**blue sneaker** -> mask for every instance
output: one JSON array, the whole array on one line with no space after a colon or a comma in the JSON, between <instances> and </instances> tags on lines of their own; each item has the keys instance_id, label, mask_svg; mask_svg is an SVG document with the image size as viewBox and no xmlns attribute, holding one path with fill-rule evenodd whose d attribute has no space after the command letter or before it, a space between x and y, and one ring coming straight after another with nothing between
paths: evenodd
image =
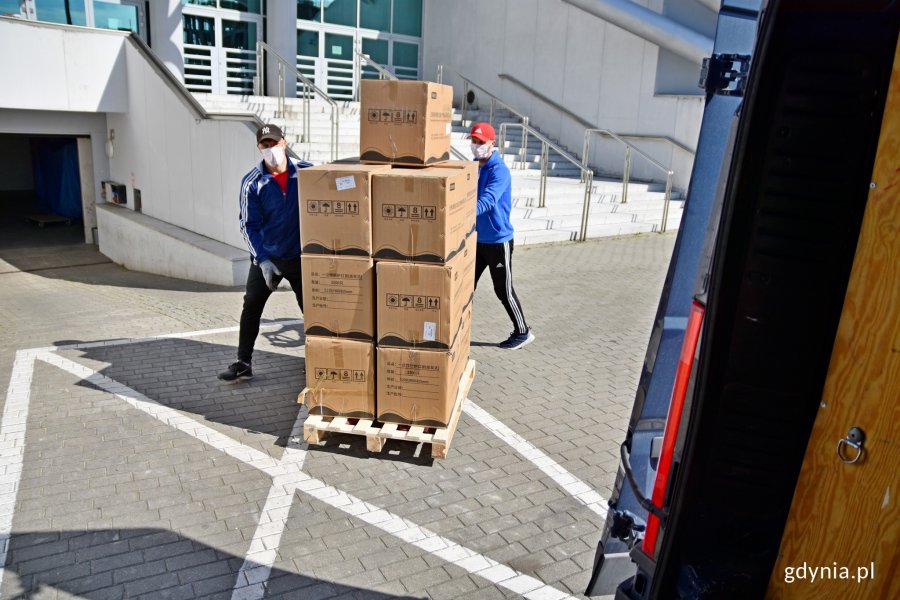
<instances>
[{"instance_id":1,"label":"blue sneaker","mask_svg":"<svg viewBox=\"0 0 900 600\"><path fill-rule=\"evenodd\" d=\"M513 332L508 339L498 345L500 348L510 350L516 350L534 341L535 336L530 329L526 333L520 334Z\"/></svg>"}]
</instances>

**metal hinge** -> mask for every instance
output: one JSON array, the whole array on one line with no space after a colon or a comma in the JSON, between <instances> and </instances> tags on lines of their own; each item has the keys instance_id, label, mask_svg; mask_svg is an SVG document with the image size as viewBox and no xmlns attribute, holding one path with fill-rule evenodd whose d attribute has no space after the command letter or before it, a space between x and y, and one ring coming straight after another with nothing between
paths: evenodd
<instances>
[{"instance_id":1,"label":"metal hinge","mask_svg":"<svg viewBox=\"0 0 900 600\"><path fill-rule=\"evenodd\" d=\"M703 59L699 86L710 93L733 96L739 96L743 95L750 63L750 56L737 54L714 54L713 56Z\"/></svg>"}]
</instances>

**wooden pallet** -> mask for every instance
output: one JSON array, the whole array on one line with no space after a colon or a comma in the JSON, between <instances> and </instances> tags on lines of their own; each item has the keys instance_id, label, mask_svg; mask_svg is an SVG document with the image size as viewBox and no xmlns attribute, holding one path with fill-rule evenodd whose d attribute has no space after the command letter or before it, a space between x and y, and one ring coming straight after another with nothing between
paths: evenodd
<instances>
[{"instance_id":1,"label":"wooden pallet","mask_svg":"<svg viewBox=\"0 0 900 600\"><path fill-rule=\"evenodd\" d=\"M461 377L459 389L447 427L429 427L383 423L369 419L361 419L342 417L332 417L312 414L308 416L304 424L304 439L311 445L322 445L327 433L339 433L366 436L367 450L371 452L380 452L387 440L397 440L431 444L431 458L441 459L445 458L455 432L463 406L475 376L475 361L469 359ZM309 389L305 388L298 397L298 403L304 403Z\"/></svg>"}]
</instances>

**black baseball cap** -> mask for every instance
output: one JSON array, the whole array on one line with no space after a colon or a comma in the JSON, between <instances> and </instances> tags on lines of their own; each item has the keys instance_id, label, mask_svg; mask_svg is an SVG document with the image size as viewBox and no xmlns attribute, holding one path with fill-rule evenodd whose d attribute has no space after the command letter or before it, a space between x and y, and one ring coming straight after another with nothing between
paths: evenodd
<instances>
[{"instance_id":1,"label":"black baseball cap","mask_svg":"<svg viewBox=\"0 0 900 600\"><path fill-rule=\"evenodd\" d=\"M258 129L256 133L257 143L259 143L266 139L270 139L277 142L284 138L282 130L277 126L273 124L265 124Z\"/></svg>"}]
</instances>

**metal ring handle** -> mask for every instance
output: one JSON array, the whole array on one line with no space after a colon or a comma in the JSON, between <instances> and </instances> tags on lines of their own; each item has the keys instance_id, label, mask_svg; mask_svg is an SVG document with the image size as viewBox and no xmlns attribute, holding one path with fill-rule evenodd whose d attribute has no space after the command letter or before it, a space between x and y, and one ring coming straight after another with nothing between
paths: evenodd
<instances>
[{"instance_id":1,"label":"metal ring handle","mask_svg":"<svg viewBox=\"0 0 900 600\"><path fill-rule=\"evenodd\" d=\"M853 442L845 438L843 438L838 441L837 448L837 456L844 464L853 464L858 462L862 456L864 452L862 445ZM857 453L852 459L845 457L843 447L846 445L856 449Z\"/></svg>"}]
</instances>

